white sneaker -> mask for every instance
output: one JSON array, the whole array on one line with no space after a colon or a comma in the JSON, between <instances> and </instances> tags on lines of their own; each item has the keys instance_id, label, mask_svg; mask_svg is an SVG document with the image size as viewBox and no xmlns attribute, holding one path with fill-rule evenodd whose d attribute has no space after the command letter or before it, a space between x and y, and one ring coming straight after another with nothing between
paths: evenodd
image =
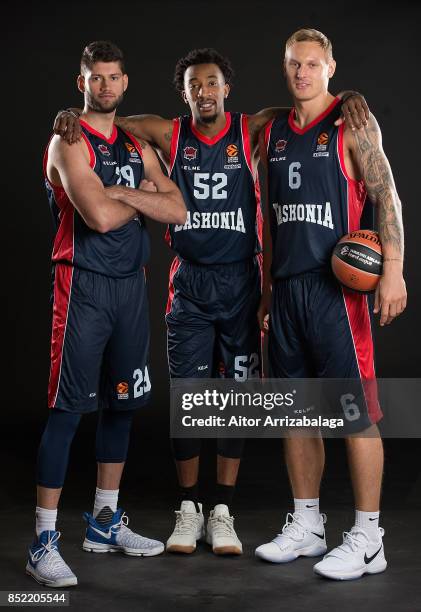
<instances>
[{"instance_id":1,"label":"white sneaker","mask_svg":"<svg viewBox=\"0 0 421 612\"><path fill-rule=\"evenodd\" d=\"M306 521L302 515L296 512L295 514L288 513L281 533L269 543L264 544L258 547L255 551L255 555L261 559L275 563L279 563L288 562L294 560L300 556L312 557L324 554L327 550L324 525L326 522L326 515L320 514L319 522L315 525L311 525Z\"/></svg>"},{"instance_id":2,"label":"white sneaker","mask_svg":"<svg viewBox=\"0 0 421 612\"><path fill-rule=\"evenodd\" d=\"M206 538L207 543L211 545L214 553L218 555L232 554L239 555L243 553L242 544L233 528L234 517L230 516L228 506L224 504L217 504L211 512L208 520Z\"/></svg>"},{"instance_id":3,"label":"white sneaker","mask_svg":"<svg viewBox=\"0 0 421 612\"><path fill-rule=\"evenodd\" d=\"M26 573L32 576L38 583L55 588L59 588L77 585L77 578L65 562L61 556L58 548L57 541L60 537L60 532L56 531L43 531L29 550L28 559L26 567Z\"/></svg>"},{"instance_id":4,"label":"white sneaker","mask_svg":"<svg viewBox=\"0 0 421 612\"><path fill-rule=\"evenodd\" d=\"M176 524L173 532L167 541L166 548L167 552L172 552L191 553L195 551L197 541L201 539L204 535L204 517L202 511L202 504L198 504L200 511L197 512L194 502L185 500L181 503L180 510L175 510L176 518Z\"/></svg>"},{"instance_id":5,"label":"white sneaker","mask_svg":"<svg viewBox=\"0 0 421 612\"><path fill-rule=\"evenodd\" d=\"M378 539L375 541L370 540L366 531L359 527L353 526L350 532L343 532L343 543L325 555L324 559L314 566L314 572L325 577L340 580L347 580L359 578L365 573L372 574L383 572L387 567L382 540L384 533L384 529L379 527L378 534Z\"/></svg>"}]
</instances>

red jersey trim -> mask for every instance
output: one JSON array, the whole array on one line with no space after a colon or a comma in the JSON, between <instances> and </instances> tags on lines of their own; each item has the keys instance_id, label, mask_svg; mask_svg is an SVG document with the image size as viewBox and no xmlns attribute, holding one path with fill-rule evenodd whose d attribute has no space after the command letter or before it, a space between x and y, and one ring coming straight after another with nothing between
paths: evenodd
<instances>
[{"instance_id":1,"label":"red jersey trim","mask_svg":"<svg viewBox=\"0 0 421 612\"><path fill-rule=\"evenodd\" d=\"M266 152L268 152L270 140L271 130L274 122L273 118L271 121L267 123L264 129L264 140L266 148Z\"/></svg>"},{"instance_id":2,"label":"red jersey trim","mask_svg":"<svg viewBox=\"0 0 421 612\"><path fill-rule=\"evenodd\" d=\"M181 260L177 257L175 257L172 263L170 268L169 279L169 292L167 304L166 309L166 316L170 313L174 296L174 287L173 283L174 277L181 265Z\"/></svg>"},{"instance_id":3,"label":"red jersey trim","mask_svg":"<svg viewBox=\"0 0 421 612\"><path fill-rule=\"evenodd\" d=\"M207 137L197 130L193 123L192 118L190 120L190 127L194 135L202 142L208 145L212 145L215 144L225 136L229 130L231 126L231 112L225 112L226 123L224 127L221 131L211 138Z\"/></svg>"},{"instance_id":4,"label":"red jersey trim","mask_svg":"<svg viewBox=\"0 0 421 612\"><path fill-rule=\"evenodd\" d=\"M363 183L363 181L359 181L349 176L349 175L346 169L345 159L344 152L344 136L345 124L340 124L338 131L338 155L340 163L341 169L347 181L352 182L359 184Z\"/></svg>"},{"instance_id":5,"label":"red jersey trim","mask_svg":"<svg viewBox=\"0 0 421 612\"><path fill-rule=\"evenodd\" d=\"M60 384L64 346L67 327L69 308L71 295L74 266L57 264L55 269L54 290L53 319L52 327L50 367L50 375L48 389L48 405L50 409L55 407Z\"/></svg>"},{"instance_id":6,"label":"red jersey trim","mask_svg":"<svg viewBox=\"0 0 421 612\"><path fill-rule=\"evenodd\" d=\"M244 154L248 167L254 180L255 176L253 171L250 142L248 126L247 120L247 116L242 114L241 116L241 120L240 124L242 137L242 142Z\"/></svg>"},{"instance_id":7,"label":"red jersey trim","mask_svg":"<svg viewBox=\"0 0 421 612\"><path fill-rule=\"evenodd\" d=\"M173 129L170 148L170 158L169 175L171 175L173 169L177 154L178 148L179 138L181 126L181 122L179 118L175 118L173 121Z\"/></svg>"},{"instance_id":8,"label":"red jersey trim","mask_svg":"<svg viewBox=\"0 0 421 612\"><path fill-rule=\"evenodd\" d=\"M116 125L114 123L113 125L113 129L110 138L108 138L103 134L96 130L85 121L81 119L80 120L80 124L91 133L104 140L105 141L109 144L114 144L118 134Z\"/></svg>"},{"instance_id":9,"label":"red jersey trim","mask_svg":"<svg viewBox=\"0 0 421 612\"><path fill-rule=\"evenodd\" d=\"M89 140L83 132L82 131L82 136L86 145L88 149L90 159L89 163L91 168L94 169L96 164L96 155L94 150Z\"/></svg>"},{"instance_id":10,"label":"red jersey trim","mask_svg":"<svg viewBox=\"0 0 421 612\"><path fill-rule=\"evenodd\" d=\"M295 115L295 108L293 107L289 113L288 122L290 128L297 134L302 135L307 132L326 117L340 101L340 98L336 97L328 107L317 117L313 121L303 128L298 127L295 123L294 119Z\"/></svg>"}]
</instances>

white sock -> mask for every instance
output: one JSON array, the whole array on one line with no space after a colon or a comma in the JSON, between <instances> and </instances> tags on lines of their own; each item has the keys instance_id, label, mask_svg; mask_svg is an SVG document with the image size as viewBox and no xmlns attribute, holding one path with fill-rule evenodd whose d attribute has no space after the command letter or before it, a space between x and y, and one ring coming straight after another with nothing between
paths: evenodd
<instances>
[{"instance_id":1,"label":"white sock","mask_svg":"<svg viewBox=\"0 0 421 612\"><path fill-rule=\"evenodd\" d=\"M371 540L378 540L379 536L378 527L379 529L379 519L380 511L374 512L370 512L362 511L355 509L355 525L364 529Z\"/></svg>"},{"instance_id":2,"label":"white sock","mask_svg":"<svg viewBox=\"0 0 421 612\"><path fill-rule=\"evenodd\" d=\"M117 508L119 490L104 490L97 487L95 496L93 514L96 519L101 512L101 523L104 524L108 523L111 519L113 514L116 512ZM105 508L109 509L108 511L100 512Z\"/></svg>"},{"instance_id":3,"label":"white sock","mask_svg":"<svg viewBox=\"0 0 421 612\"><path fill-rule=\"evenodd\" d=\"M56 529L57 509L52 510L36 506L36 533L38 537L42 532L47 530L51 531L55 531Z\"/></svg>"},{"instance_id":4,"label":"white sock","mask_svg":"<svg viewBox=\"0 0 421 612\"><path fill-rule=\"evenodd\" d=\"M294 512L298 513L304 517L308 523L314 525L318 523L320 519L319 504L319 498L309 499L298 499L294 498Z\"/></svg>"}]
</instances>

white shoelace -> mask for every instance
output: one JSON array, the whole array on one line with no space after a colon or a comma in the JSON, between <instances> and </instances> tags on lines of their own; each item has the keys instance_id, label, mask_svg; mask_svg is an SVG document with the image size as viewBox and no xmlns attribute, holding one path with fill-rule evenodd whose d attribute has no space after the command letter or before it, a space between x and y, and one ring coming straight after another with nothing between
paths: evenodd
<instances>
[{"instance_id":1,"label":"white shoelace","mask_svg":"<svg viewBox=\"0 0 421 612\"><path fill-rule=\"evenodd\" d=\"M301 522L298 514L287 513L286 520L281 533L277 534L277 538L284 536L290 538L295 541L302 541L304 538L308 529L308 527Z\"/></svg>"},{"instance_id":2,"label":"white shoelace","mask_svg":"<svg viewBox=\"0 0 421 612\"><path fill-rule=\"evenodd\" d=\"M233 526L234 518L229 516L223 515L218 515L211 518L212 528L213 533L219 537L224 536L234 536L235 532Z\"/></svg>"},{"instance_id":3,"label":"white shoelace","mask_svg":"<svg viewBox=\"0 0 421 612\"><path fill-rule=\"evenodd\" d=\"M190 533L196 530L199 514L187 512L183 510L175 510L176 518L176 524L174 530L174 535L182 535Z\"/></svg>"},{"instance_id":4,"label":"white shoelace","mask_svg":"<svg viewBox=\"0 0 421 612\"><path fill-rule=\"evenodd\" d=\"M30 553L33 562L37 562L41 560L45 556L52 552L57 550L56 542L57 542L61 535L61 532L56 531L51 538L50 534L46 543L41 543L39 548L34 553Z\"/></svg>"},{"instance_id":5,"label":"white shoelace","mask_svg":"<svg viewBox=\"0 0 421 612\"><path fill-rule=\"evenodd\" d=\"M350 532L343 532L343 543L336 548L341 551L345 553L351 553L356 552L360 549L366 547L370 540L368 536L365 531L358 529L354 529ZM384 534L384 530L380 527L380 534L383 535Z\"/></svg>"}]
</instances>

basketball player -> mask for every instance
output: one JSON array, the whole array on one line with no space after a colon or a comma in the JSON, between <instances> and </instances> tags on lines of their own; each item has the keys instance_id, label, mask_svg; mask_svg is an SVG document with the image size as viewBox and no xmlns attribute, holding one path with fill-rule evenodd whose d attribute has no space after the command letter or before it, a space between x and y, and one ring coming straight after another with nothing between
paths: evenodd
<instances>
[{"instance_id":1,"label":"basketball player","mask_svg":"<svg viewBox=\"0 0 421 612\"><path fill-rule=\"evenodd\" d=\"M167 313L169 370L171 377L210 377L221 375L239 380L259 376L261 367L260 348L260 332L255 322L260 296L260 274L259 263L261 216L256 168L258 160L258 133L279 109L266 109L254 115L225 112L224 103L229 94L233 73L229 61L211 48L192 51L176 63L174 83L192 114L169 121L153 114L116 119L117 124L156 147L168 169L169 176L180 188L188 209L186 223L169 225L168 240L177 254L171 267ZM200 439L173 439L173 447L180 486L180 509L176 511L176 526L167 543L167 551L193 553L198 539L205 535L204 521L198 488ZM206 531L206 539L216 554L242 554L242 545L235 531L230 510L243 447L243 439L217 439L217 472L216 503L210 514ZM65 136L69 142L77 141L79 127L70 114L63 111L57 118L54 129ZM359 123L358 98L352 97L346 103Z\"/></svg>"},{"instance_id":2,"label":"basketball player","mask_svg":"<svg viewBox=\"0 0 421 612\"><path fill-rule=\"evenodd\" d=\"M37 478L36 539L30 549L26 571L39 582L51 587L63 587L77 584L77 579L60 555L57 541L61 534L56 529L57 508L65 476L70 446L82 414L95 411L100 400L102 409L97 432L98 479L93 512L84 515L88 525L82 549L94 552L121 551L129 555L150 556L162 553L163 543L133 533L127 526L127 516L117 506L119 485L126 457L134 408L146 405L150 394L148 310L144 270L149 254L149 240L143 216L164 222L183 223L187 215L179 189L163 174L153 149L113 125L115 110L122 99L128 83L121 51L110 42L94 42L86 47L82 56L78 88L84 95L85 105L81 116L82 140L73 147L55 135L50 141L44 159L45 180L56 229L53 252L54 276L54 297L50 379L48 393L50 415L39 448Z\"/></svg>"},{"instance_id":3,"label":"basketball player","mask_svg":"<svg viewBox=\"0 0 421 612\"><path fill-rule=\"evenodd\" d=\"M336 243L343 235L360 227L360 219L367 195L377 209L378 223L384 258L383 274L376 292L374 313L380 312L380 325L387 325L404 311L406 304L406 291L403 276L403 232L401 207L388 161L383 151L379 126L372 115L363 130L350 131L346 125L336 126L335 121L340 112L337 99L327 89L335 70L331 44L324 34L312 29L303 29L294 33L286 43L284 70L294 106L291 112L280 115L267 125L261 154L268 174L268 209L265 214L264 289L258 315L262 330L267 330L267 314L270 309L269 330L269 356L271 377L313 377L374 379L373 348L367 297L340 287L330 272L330 255ZM314 568L315 573L331 578L345 580L384 571L387 565L382 544L383 529L379 527L379 509L383 459L382 443L375 425L381 414L376 398L367 396L367 413L364 428L372 427L368 436L345 438L356 505L355 523L349 532L344 533L343 543L327 554ZM324 465L324 451L322 437L306 438L293 437L285 439L286 462L294 498L294 513L288 515L281 534L272 541L257 548L256 555L268 561L287 562L301 556L317 556L326 552L325 515L319 514L319 488Z\"/></svg>"}]
</instances>

